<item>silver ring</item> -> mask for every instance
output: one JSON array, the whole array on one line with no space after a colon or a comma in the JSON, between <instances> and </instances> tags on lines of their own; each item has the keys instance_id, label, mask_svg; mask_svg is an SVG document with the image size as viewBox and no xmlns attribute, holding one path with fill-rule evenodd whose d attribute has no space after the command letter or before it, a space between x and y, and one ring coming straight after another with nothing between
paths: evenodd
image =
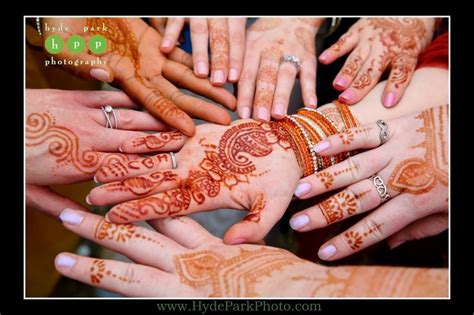
<instances>
[{"instance_id":1,"label":"silver ring","mask_svg":"<svg viewBox=\"0 0 474 315\"><path fill-rule=\"evenodd\" d=\"M299 56L293 55L285 55L287 54L283 55L281 59L281 63L288 62L292 64L296 67L297 71L300 71L301 65L300 61L298 57Z\"/></svg>"},{"instance_id":2,"label":"silver ring","mask_svg":"<svg viewBox=\"0 0 474 315\"><path fill-rule=\"evenodd\" d=\"M379 139L380 137L381 143L382 144L383 144L388 141L389 135L388 130L388 126L386 122L382 120L377 120L376 123L380 130Z\"/></svg>"},{"instance_id":3,"label":"silver ring","mask_svg":"<svg viewBox=\"0 0 474 315\"><path fill-rule=\"evenodd\" d=\"M381 177L377 175L374 175L370 177L382 201L382 203L386 201L391 197L388 191L387 187L384 183L383 179Z\"/></svg>"},{"instance_id":4,"label":"silver ring","mask_svg":"<svg viewBox=\"0 0 474 315\"><path fill-rule=\"evenodd\" d=\"M171 158L172 164L172 169L176 169L177 167L177 160L175 155L174 152L169 152Z\"/></svg>"},{"instance_id":5,"label":"silver ring","mask_svg":"<svg viewBox=\"0 0 474 315\"><path fill-rule=\"evenodd\" d=\"M101 109L103 112L105 116L106 120L106 128L118 129L118 120L116 115L111 105L104 105L106 106L102 106ZM110 118L110 114L112 114L114 122L114 128L112 127L112 123Z\"/></svg>"}]
</instances>

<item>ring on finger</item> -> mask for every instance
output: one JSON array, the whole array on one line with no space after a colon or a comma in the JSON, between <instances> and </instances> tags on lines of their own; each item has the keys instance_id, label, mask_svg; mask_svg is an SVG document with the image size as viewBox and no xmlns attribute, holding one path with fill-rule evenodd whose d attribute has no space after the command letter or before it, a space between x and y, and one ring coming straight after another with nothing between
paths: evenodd
<instances>
[{"instance_id":1,"label":"ring on finger","mask_svg":"<svg viewBox=\"0 0 474 315\"><path fill-rule=\"evenodd\" d=\"M381 177L377 175L372 175L370 178L370 179L375 187L381 199L382 203L383 203L389 199L391 198L391 196L388 191L387 187Z\"/></svg>"}]
</instances>

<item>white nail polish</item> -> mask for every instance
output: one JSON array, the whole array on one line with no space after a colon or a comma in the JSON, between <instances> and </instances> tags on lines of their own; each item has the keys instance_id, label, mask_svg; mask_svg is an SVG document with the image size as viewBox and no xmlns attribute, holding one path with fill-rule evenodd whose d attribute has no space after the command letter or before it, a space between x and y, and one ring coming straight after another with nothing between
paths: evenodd
<instances>
[{"instance_id":1,"label":"white nail polish","mask_svg":"<svg viewBox=\"0 0 474 315\"><path fill-rule=\"evenodd\" d=\"M78 212L72 209L66 208L60 214L59 218L60 218L62 222L68 223L74 225L80 224L81 223L83 219L83 215L82 215Z\"/></svg>"}]
</instances>

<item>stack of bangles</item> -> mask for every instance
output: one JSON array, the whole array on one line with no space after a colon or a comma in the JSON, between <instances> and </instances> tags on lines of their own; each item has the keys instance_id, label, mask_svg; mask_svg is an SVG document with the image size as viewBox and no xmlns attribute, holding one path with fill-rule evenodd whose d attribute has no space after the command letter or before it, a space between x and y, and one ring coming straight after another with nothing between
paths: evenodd
<instances>
[{"instance_id":1,"label":"stack of bangles","mask_svg":"<svg viewBox=\"0 0 474 315\"><path fill-rule=\"evenodd\" d=\"M299 164L302 169L305 177L342 161L351 155L349 152L327 157L319 156L314 150L314 145L331 135L338 133L342 131L337 126L327 115L318 109L306 108L301 108L296 114L284 116L286 117L278 123L288 133ZM356 127L357 123L347 105L339 101L335 101L335 105L338 110L346 129Z\"/></svg>"}]
</instances>

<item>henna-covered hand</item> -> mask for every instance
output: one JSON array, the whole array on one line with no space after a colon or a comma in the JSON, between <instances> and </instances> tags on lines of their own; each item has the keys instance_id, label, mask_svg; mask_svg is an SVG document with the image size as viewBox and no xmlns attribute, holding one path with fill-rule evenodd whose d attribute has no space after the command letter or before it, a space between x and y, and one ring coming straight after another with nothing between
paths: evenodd
<instances>
[{"instance_id":1,"label":"henna-covered hand","mask_svg":"<svg viewBox=\"0 0 474 315\"><path fill-rule=\"evenodd\" d=\"M362 18L349 29L338 41L319 56L319 60L324 64L328 64L352 51L341 70L334 80L333 85L337 90L344 91L338 98L349 104L354 104L361 100L377 83L387 67L392 68L381 100L385 107L394 107L400 100L411 79L417 63L418 55L425 49L432 39L435 23L434 18Z\"/></svg>"},{"instance_id":2,"label":"henna-covered hand","mask_svg":"<svg viewBox=\"0 0 474 315\"><path fill-rule=\"evenodd\" d=\"M328 241L320 248L319 255L321 259L334 260L342 258L387 238L392 248L412 239L435 235L447 229L448 221L448 105L428 109L415 115L409 115L387 122L390 139L380 147L380 129L376 123L357 128L349 129L342 133L327 138L315 146L316 151L325 156L360 149L373 149L354 156L317 174L301 179L296 193L299 198L304 199L344 187L346 188L314 206L295 214L290 222L291 226L298 231L307 231L322 227L368 211L373 211L348 230ZM391 198L384 204L372 180L367 178L377 174L385 184ZM380 193L385 193L381 186Z\"/></svg>"},{"instance_id":3,"label":"henna-covered hand","mask_svg":"<svg viewBox=\"0 0 474 315\"><path fill-rule=\"evenodd\" d=\"M210 46L211 58L211 74L210 78L213 85L219 86L224 85L227 81L233 83L238 81L242 68L243 59L245 48L245 30L246 18L154 18L149 21L163 36L161 47L162 52L167 53L172 52L178 40L185 23L190 23L190 29L193 54L192 60L195 76L206 78L209 74L208 41Z\"/></svg>"},{"instance_id":4,"label":"henna-covered hand","mask_svg":"<svg viewBox=\"0 0 474 315\"><path fill-rule=\"evenodd\" d=\"M286 62L281 64L282 55L293 55L298 57L301 64L300 77L304 106L315 107L317 103L316 92L316 58L315 39L319 26L325 20L321 18L259 18L247 31L246 47L242 74L238 84L238 96L237 109L240 117L245 119L252 117L261 121L268 121L271 116L276 119L281 119L286 114L291 93L298 70L292 63Z\"/></svg>"},{"instance_id":5,"label":"henna-covered hand","mask_svg":"<svg viewBox=\"0 0 474 315\"><path fill-rule=\"evenodd\" d=\"M210 234L196 222L187 217L168 218L150 221L151 226L160 231L159 233L151 229L130 224L116 224L108 222L102 217L94 214L72 210L65 210L59 215L67 229L100 245L127 256L136 263L129 263L78 256L70 253L60 253L55 260L55 265L58 272L65 276L96 287L112 291L127 296L148 297L188 297L192 296L227 297L312 296L316 297L343 296L354 297L359 296L372 297L447 296L448 281L446 269L440 269L362 266L325 267L300 259L288 251L268 246L250 245L229 246Z\"/></svg>"},{"instance_id":6,"label":"henna-covered hand","mask_svg":"<svg viewBox=\"0 0 474 315\"><path fill-rule=\"evenodd\" d=\"M92 179L99 167L111 163L126 162L137 158L136 155L120 153L119 148L125 140L148 135L144 131L159 131L167 129L166 125L158 121L149 114L129 109L140 108L128 96L120 92L65 91L44 89L40 90L27 90L26 92L26 110L25 133L27 201L36 207L49 213L57 213L64 208L64 198L57 196L45 186L55 184L69 184ZM176 137L161 149L167 150L177 150L184 144L185 136L176 132L163 132L156 135L162 137ZM117 129L106 129L106 116L100 108L105 104L109 104L115 107L115 113L117 120Z\"/></svg>"},{"instance_id":7,"label":"henna-covered hand","mask_svg":"<svg viewBox=\"0 0 474 315\"><path fill-rule=\"evenodd\" d=\"M209 97L233 110L236 103L234 96L224 89L212 86L208 80L196 77L188 67L190 63L183 51L178 50L167 59L157 47L161 40L160 34L141 19L137 18L47 18L42 22L50 27L63 24L69 27L70 31L59 33L65 40L75 34L81 34L87 41L92 35L101 34L107 39L107 51L99 56L93 55L90 51L75 55L65 49L55 57L59 59L90 61L99 57L103 64L98 67L93 67L89 64L82 64L78 66L67 66L68 70L82 77L93 78L117 84L128 94L141 103L153 115L161 119L171 126L175 127L187 135L192 135L195 130L194 123L188 115L225 125L230 124L230 116L225 110L216 105L195 97L183 93L172 84L184 87L204 96ZM51 31L44 31L44 37L51 35ZM181 63L170 59L177 60L182 59Z\"/></svg>"},{"instance_id":8,"label":"henna-covered hand","mask_svg":"<svg viewBox=\"0 0 474 315\"><path fill-rule=\"evenodd\" d=\"M257 242L261 240L281 217L290 202L297 183L302 174L286 133L278 124L257 122L252 120L240 120L227 127L209 124L198 126L195 134L176 155L178 168L171 171L171 160L168 155L162 154L146 159L106 166L99 170L96 177L98 181L107 183L92 190L89 196L90 203L98 205L113 204L124 202L113 207L107 216L113 222L122 223L194 213L222 208L249 209L251 213L246 218L229 229L224 238L227 243ZM143 138L124 142L122 146L123 152L144 153L149 151L145 144L135 145L144 142ZM271 183L285 183L279 186Z\"/></svg>"}]
</instances>

